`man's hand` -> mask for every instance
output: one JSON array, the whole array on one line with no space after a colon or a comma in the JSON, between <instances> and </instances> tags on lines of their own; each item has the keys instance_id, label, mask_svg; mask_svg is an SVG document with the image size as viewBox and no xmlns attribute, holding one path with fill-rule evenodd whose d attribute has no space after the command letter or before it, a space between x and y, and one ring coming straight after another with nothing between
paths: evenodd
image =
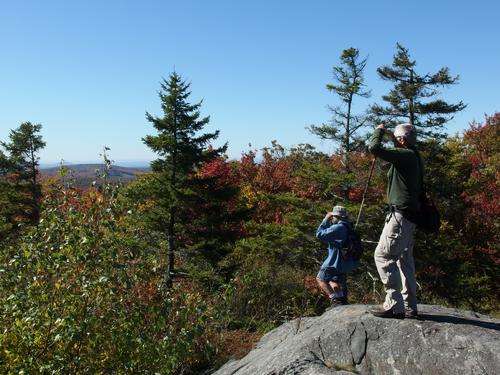
<instances>
[{"instance_id":1,"label":"man's hand","mask_svg":"<svg viewBox=\"0 0 500 375\"><path fill-rule=\"evenodd\" d=\"M325 220L331 220L331 219L333 216L333 212L327 212L326 217L325 215Z\"/></svg>"},{"instance_id":2,"label":"man's hand","mask_svg":"<svg viewBox=\"0 0 500 375\"><path fill-rule=\"evenodd\" d=\"M380 129L386 130L385 125L382 123L380 124L375 128Z\"/></svg>"}]
</instances>

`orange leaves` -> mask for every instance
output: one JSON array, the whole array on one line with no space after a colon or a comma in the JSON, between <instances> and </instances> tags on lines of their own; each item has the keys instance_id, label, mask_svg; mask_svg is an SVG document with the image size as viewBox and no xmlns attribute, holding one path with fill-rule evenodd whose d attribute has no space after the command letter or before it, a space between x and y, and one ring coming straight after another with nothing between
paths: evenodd
<instances>
[{"instance_id":1,"label":"orange leaves","mask_svg":"<svg viewBox=\"0 0 500 375\"><path fill-rule=\"evenodd\" d=\"M225 360L231 358L240 359L246 355L252 349L262 336L262 334L258 332L249 332L241 329L239 330L223 330L217 338L215 343L219 351L219 356Z\"/></svg>"}]
</instances>

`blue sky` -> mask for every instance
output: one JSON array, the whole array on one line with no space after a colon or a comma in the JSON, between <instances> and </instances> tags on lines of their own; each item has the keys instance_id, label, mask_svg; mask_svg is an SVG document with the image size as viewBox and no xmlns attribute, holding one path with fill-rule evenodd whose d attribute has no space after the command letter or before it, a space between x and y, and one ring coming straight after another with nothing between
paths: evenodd
<instances>
[{"instance_id":1,"label":"blue sky","mask_svg":"<svg viewBox=\"0 0 500 375\"><path fill-rule=\"evenodd\" d=\"M370 56L365 74L368 87L372 89L372 98L356 103L360 109L378 101L390 88L377 77L376 67L391 63L397 41L408 48L421 73L433 72L445 65L461 77L459 84L443 91L443 98L451 102L462 100L469 105L448 127L451 134L464 130L472 120L482 121L485 115L499 110L500 64L500 33L497 24L500 7L496 1L459 2L450 0L409 2L395 1L263 1L195 0L173 1L0 1L0 140L7 140L9 131L25 121L43 124L42 134L47 144L41 155L42 164L63 159L70 162L97 160L104 144L111 148L110 155L113 160L149 160L155 157L140 140L147 134L154 134L154 130L145 118L145 112L160 115L159 82L174 69L192 84L192 101L204 100L202 113L212 118L206 131L220 130L220 143L229 142L228 156L236 158L251 145L259 150L275 140L286 147L309 142L327 153L336 149L330 142L321 141L306 130L305 126L327 122L330 116L326 106L336 104L334 96L325 89L325 84L332 81L332 67L338 64L341 51L349 47L359 48L362 56Z\"/></svg>"}]
</instances>

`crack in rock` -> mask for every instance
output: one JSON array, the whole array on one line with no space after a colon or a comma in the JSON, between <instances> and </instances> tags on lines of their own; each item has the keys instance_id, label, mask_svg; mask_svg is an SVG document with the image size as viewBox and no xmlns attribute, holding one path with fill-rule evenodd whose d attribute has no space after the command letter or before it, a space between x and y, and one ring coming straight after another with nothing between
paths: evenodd
<instances>
[{"instance_id":1,"label":"crack in rock","mask_svg":"<svg viewBox=\"0 0 500 375\"><path fill-rule=\"evenodd\" d=\"M365 327L362 322L358 322L355 327L355 328L350 337L349 341L352 358L353 364L359 365L362 361L366 353L368 338L367 332Z\"/></svg>"}]
</instances>

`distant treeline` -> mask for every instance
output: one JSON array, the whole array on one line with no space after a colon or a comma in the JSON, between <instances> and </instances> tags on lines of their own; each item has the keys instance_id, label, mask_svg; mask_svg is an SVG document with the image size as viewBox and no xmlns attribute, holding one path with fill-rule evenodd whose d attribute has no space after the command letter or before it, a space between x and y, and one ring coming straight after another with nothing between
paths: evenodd
<instances>
[{"instance_id":1,"label":"distant treeline","mask_svg":"<svg viewBox=\"0 0 500 375\"><path fill-rule=\"evenodd\" d=\"M93 186L101 186L104 182L100 176L105 166L104 164L73 164L64 167L67 169L67 173L63 176L61 176L61 167L40 168L40 174L41 178L56 178L64 184L69 184L83 189L92 187ZM109 182L117 184L125 184L135 179L141 174L152 171L150 167L125 167L117 165L112 165L107 176Z\"/></svg>"}]
</instances>

